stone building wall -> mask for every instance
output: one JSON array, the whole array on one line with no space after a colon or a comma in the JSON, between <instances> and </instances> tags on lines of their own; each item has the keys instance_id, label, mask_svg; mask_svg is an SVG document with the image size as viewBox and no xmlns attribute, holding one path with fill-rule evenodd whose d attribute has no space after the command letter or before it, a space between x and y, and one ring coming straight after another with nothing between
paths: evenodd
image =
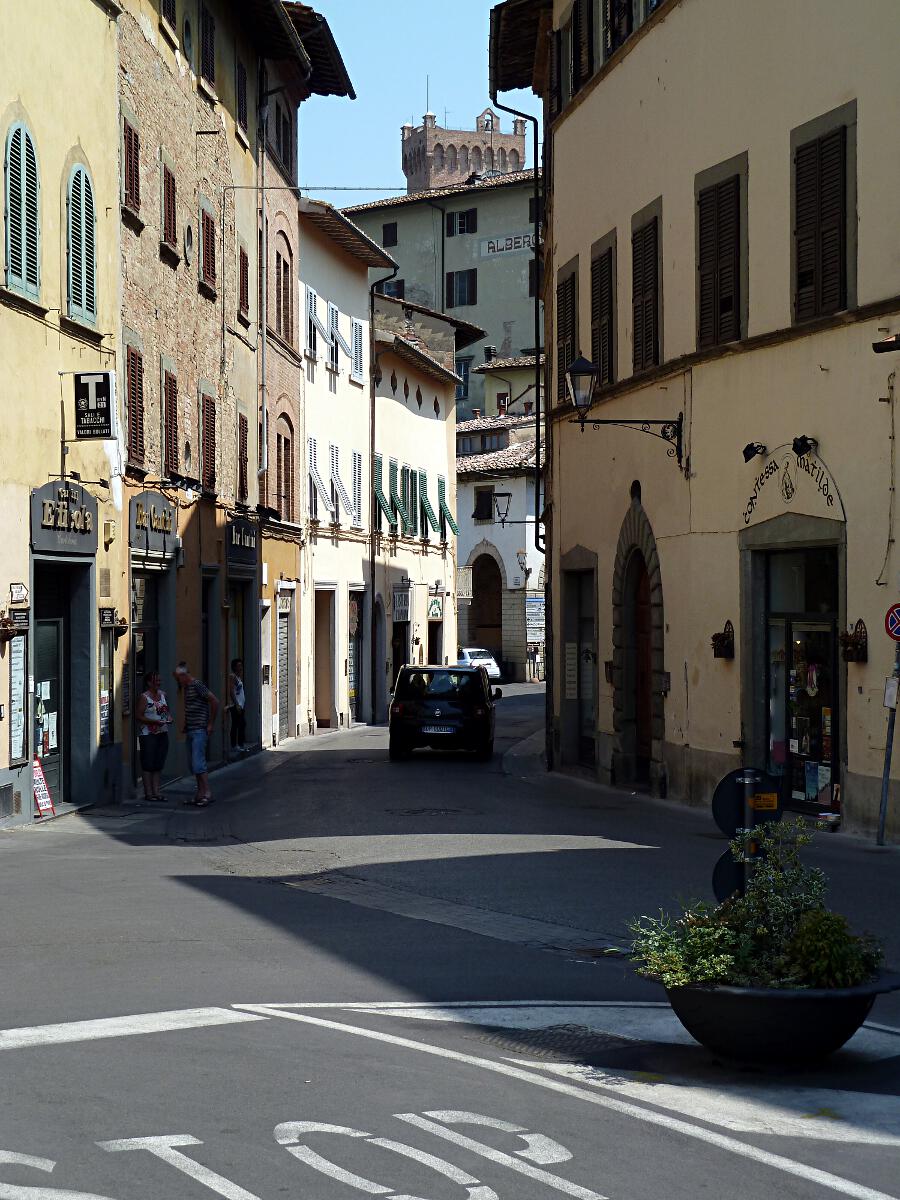
<instances>
[{"instance_id":1,"label":"stone building wall","mask_svg":"<svg viewBox=\"0 0 900 1200\"><path fill-rule=\"evenodd\" d=\"M524 169L526 160L525 122L520 118L514 118L512 132L502 133L499 115L488 108L476 118L475 129L448 129L438 126L434 113L425 113L422 126L403 125L402 130L402 163L409 193L464 183L473 175L479 176L498 172L503 174Z\"/></svg>"}]
</instances>

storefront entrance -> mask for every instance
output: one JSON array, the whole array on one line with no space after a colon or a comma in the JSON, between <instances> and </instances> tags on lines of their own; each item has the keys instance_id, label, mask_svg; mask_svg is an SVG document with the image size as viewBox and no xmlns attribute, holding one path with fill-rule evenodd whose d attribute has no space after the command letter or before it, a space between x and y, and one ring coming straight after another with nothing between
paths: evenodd
<instances>
[{"instance_id":1,"label":"storefront entrance","mask_svg":"<svg viewBox=\"0 0 900 1200\"><path fill-rule=\"evenodd\" d=\"M840 809L834 786L839 782L839 713L837 620L838 598L837 550L827 548L774 552L767 555L768 769L781 778L785 806L810 813L829 813Z\"/></svg>"},{"instance_id":2,"label":"storefront entrance","mask_svg":"<svg viewBox=\"0 0 900 1200\"><path fill-rule=\"evenodd\" d=\"M35 729L34 734L35 756L40 760L49 792L55 807L66 800L67 771L65 761L65 749L69 744L66 728L68 709L66 693L68 681L64 672L64 651L65 624L61 618L35 620L35 690L34 711Z\"/></svg>"},{"instance_id":3,"label":"storefront entrance","mask_svg":"<svg viewBox=\"0 0 900 1200\"><path fill-rule=\"evenodd\" d=\"M348 616L348 663L347 668L350 717L351 722L360 722L364 720L363 709L362 678L363 612L364 593L360 592L351 592L349 597Z\"/></svg>"}]
</instances>

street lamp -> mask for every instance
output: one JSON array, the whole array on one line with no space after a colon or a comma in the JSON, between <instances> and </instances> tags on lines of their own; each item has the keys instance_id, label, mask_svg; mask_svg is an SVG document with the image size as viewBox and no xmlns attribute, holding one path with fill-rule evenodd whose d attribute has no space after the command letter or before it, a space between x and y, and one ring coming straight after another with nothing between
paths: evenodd
<instances>
[{"instance_id":1,"label":"street lamp","mask_svg":"<svg viewBox=\"0 0 900 1200\"><path fill-rule=\"evenodd\" d=\"M596 389L599 370L579 353L579 355L566 371L566 384L569 398L579 417L582 433L587 414L591 407Z\"/></svg>"},{"instance_id":2,"label":"street lamp","mask_svg":"<svg viewBox=\"0 0 900 1200\"><path fill-rule=\"evenodd\" d=\"M493 501L496 514L502 526L504 526L508 518L512 493L508 491L493 491Z\"/></svg>"},{"instance_id":3,"label":"street lamp","mask_svg":"<svg viewBox=\"0 0 900 1200\"><path fill-rule=\"evenodd\" d=\"M751 462L753 458L759 455L765 456L767 453L767 447L759 442L751 442L746 445L743 450L743 456L745 463Z\"/></svg>"},{"instance_id":4,"label":"street lamp","mask_svg":"<svg viewBox=\"0 0 900 1200\"><path fill-rule=\"evenodd\" d=\"M804 457L812 451L817 451L818 447L817 439L809 437L805 435L802 435L793 439L792 444L792 450L798 458Z\"/></svg>"}]
</instances>

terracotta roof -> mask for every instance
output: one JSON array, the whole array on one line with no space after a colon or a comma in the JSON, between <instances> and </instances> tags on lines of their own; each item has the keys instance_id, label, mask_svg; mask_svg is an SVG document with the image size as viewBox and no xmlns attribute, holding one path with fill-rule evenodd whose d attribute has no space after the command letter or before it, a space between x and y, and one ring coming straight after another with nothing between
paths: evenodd
<instances>
[{"instance_id":1,"label":"terracotta roof","mask_svg":"<svg viewBox=\"0 0 900 1200\"><path fill-rule=\"evenodd\" d=\"M534 183L534 173L531 169L526 171L512 172L475 181L412 193L395 197L391 197L345 208L344 212L350 214L377 209L395 207L425 201L435 197L439 197L476 192L493 188Z\"/></svg>"},{"instance_id":2,"label":"terracotta roof","mask_svg":"<svg viewBox=\"0 0 900 1200\"><path fill-rule=\"evenodd\" d=\"M472 373L489 373L495 370L509 370L535 368L535 355L523 355L504 358L495 358L471 368ZM540 364L544 364L544 355L540 354Z\"/></svg>"},{"instance_id":3,"label":"terracotta roof","mask_svg":"<svg viewBox=\"0 0 900 1200\"><path fill-rule=\"evenodd\" d=\"M450 383L455 385L461 382L460 378L432 356L409 340L398 335L392 331L376 328L375 335L376 343L388 349L417 369L444 384Z\"/></svg>"},{"instance_id":4,"label":"terracotta roof","mask_svg":"<svg viewBox=\"0 0 900 1200\"><path fill-rule=\"evenodd\" d=\"M283 0L284 7L309 57L312 67L311 75L305 86L314 94L344 96L356 100L356 95L341 55L326 19L309 5L291 0Z\"/></svg>"},{"instance_id":5,"label":"terracotta roof","mask_svg":"<svg viewBox=\"0 0 900 1200\"><path fill-rule=\"evenodd\" d=\"M379 303L385 301L424 314L438 317L453 327L456 331L456 349L460 350L483 338L486 334L485 330L471 323L406 299L386 295L382 293L377 293L377 299Z\"/></svg>"},{"instance_id":6,"label":"terracotta roof","mask_svg":"<svg viewBox=\"0 0 900 1200\"><path fill-rule=\"evenodd\" d=\"M457 433L459 434L506 429L522 426L533 425L535 420L534 414L526 415L521 413L504 416L481 417L459 422L457 426Z\"/></svg>"},{"instance_id":7,"label":"terracotta roof","mask_svg":"<svg viewBox=\"0 0 900 1200\"><path fill-rule=\"evenodd\" d=\"M504 449L489 451L478 455L458 456L456 460L457 477L480 474L527 470L535 466L535 440L531 439L511 445Z\"/></svg>"},{"instance_id":8,"label":"terracotta roof","mask_svg":"<svg viewBox=\"0 0 900 1200\"><path fill-rule=\"evenodd\" d=\"M392 257L340 211L326 202L302 197L297 201L301 218L307 219L346 251L370 267L382 267L393 268L397 265Z\"/></svg>"},{"instance_id":9,"label":"terracotta roof","mask_svg":"<svg viewBox=\"0 0 900 1200\"><path fill-rule=\"evenodd\" d=\"M541 28L553 14L551 0L507 0L492 7L490 19L489 62L489 91L493 97L499 91L533 87L535 73L535 60L539 53Z\"/></svg>"},{"instance_id":10,"label":"terracotta roof","mask_svg":"<svg viewBox=\"0 0 900 1200\"><path fill-rule=\"evenodd\" d=\"M311 68L311 61L301 42L298 34L280 0L244 0L240 14L256 47L263 56L278 61L293 61L303 74Z\"/></svg>"}]
</instances>

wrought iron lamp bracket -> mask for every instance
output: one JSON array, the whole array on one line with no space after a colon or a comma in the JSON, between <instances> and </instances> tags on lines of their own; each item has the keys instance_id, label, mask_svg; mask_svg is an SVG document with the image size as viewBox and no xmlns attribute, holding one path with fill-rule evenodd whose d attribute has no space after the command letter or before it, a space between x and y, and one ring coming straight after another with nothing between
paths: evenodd
<instances>
[{"instance_id":1,"label":"wrought iron lamp bracket","mask_svg":"<svg viewBox=\"0 0 900 1200\"><path fill-rule=\"evenodd\" d=\"M654 420L650 419L611 419L575 418L571 422L580 424L582 433L589 422L593 429L598 429L602 426L615 426L633 429L664 441L669 444L667 456L676 460L680 469L683 465L683 412L679 412L677 419Z\"/></svg>"}]
</instances>

